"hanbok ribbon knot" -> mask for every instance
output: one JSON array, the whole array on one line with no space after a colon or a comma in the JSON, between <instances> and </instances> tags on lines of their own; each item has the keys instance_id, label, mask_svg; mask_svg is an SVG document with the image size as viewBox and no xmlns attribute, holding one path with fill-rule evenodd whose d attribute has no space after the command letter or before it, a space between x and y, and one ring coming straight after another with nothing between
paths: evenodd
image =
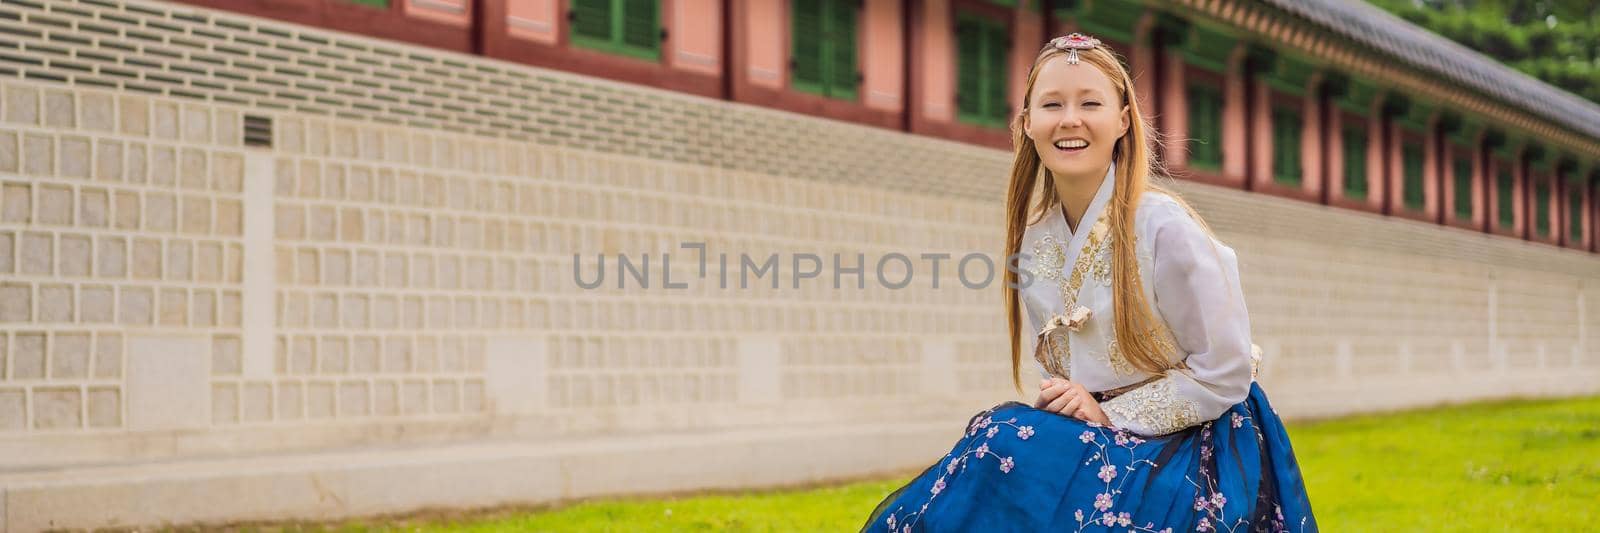
<instances>
[{"instance_id":1,"label":"hanbok ribbon knot","mask_svg":"<svg viewBox=\"0 0 1600 533\"><path fill-rule=\"evenodd\" d=\"M1083 324L1087 322L1092 315L1091 309L1081 306L1077 306L1065 313L1056 315L1046 324L1045 330L1050 333L1063 328L1073 332L1077 332L1081 330Z\"/></svg>"}]
</instances>

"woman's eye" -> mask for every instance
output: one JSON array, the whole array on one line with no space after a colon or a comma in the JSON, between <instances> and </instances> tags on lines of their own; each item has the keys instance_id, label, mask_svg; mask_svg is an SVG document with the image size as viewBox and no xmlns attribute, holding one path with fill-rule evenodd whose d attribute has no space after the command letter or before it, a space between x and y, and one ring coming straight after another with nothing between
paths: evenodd
<instances>
[{"instance_id":1,"label":"woman's eye","mask_svg":"<svg viewBox=\"0 0 1600 533\"><path fill-rule=\"evenodd\" d=\"M1048 108L1059 107L1060 105L1059 103L1055 102L1048 102L1042 105L1043 108Z\"/></svg>"},{"instance_id":2,"label":"woman's eye","mask_svg":"<svg viewBox=\"0 0 1600 533\"><path fill-rule=\"evenodd\" d=\"M1087 101L1082 104L1082 105L1087 106L1097 106L1102 105L1098 102L1094 101Z\"/></svg>"}]
</instances>

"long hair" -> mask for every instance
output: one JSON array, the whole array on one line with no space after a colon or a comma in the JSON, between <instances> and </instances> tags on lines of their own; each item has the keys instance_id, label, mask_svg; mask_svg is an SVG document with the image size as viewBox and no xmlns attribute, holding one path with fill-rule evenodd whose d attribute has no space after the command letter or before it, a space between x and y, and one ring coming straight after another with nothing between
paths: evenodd
<instances>
[{"instance_id":1,"label":"long hair","mask_svg":"<svg viewBox=\"0 0 1600 533\"><path fill-rule=\"evenodd\" d=\"M1128 107L1129 128L1113 147L1112 157L1115 164L1115 187L1105 211L1109 222L1112 252L1113 315L1115 338L1125 358L1136 368L1154 374L1162 373L1170 366L1157 337L1163 330L1145 298L1135 250L1135 217L1139 200L1147 190L1170 194L1205 229L1204 221L1171 189L1151 182L1160 169L1154 155L1158 140L1149 126L1132 91L1133 83L1120 58L1103 44L1094 48L1079 51L1080 61L1101 70L1114 84L1121 102ZM1037 56L1029 72L1020 109L1010 122L1014 154L1007 195L1006 211L1007 229L1004 256L1009 265L1019 251L1026 227L1036 222L1059 202L1051 173L1043 169L1040 156L1024 128L1024 120L1030 109L1030 96L1040 68L1047 60L1067 53L1047 44ZM1006 268L1002 288L1009 332L1013 380L1018 392L1022 392L1020 375L1022 316L1015 268ZM1042 192L1035 200L1036 189Z\"/></svg>"}]
</instances>

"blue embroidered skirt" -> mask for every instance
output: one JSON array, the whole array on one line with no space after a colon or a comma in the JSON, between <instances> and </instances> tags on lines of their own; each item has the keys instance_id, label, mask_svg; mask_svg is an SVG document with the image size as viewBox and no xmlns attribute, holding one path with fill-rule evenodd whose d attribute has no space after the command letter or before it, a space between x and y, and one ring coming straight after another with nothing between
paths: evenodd
<instances>
[{"instance_id":1,"label":"blue embroidered skirt","mask_svg":"<svg viewBox=\"0 0 1600 533\"><path fill-rule=\"evenodd\" d=\"M862 531L936 531L1317 531L1300 471L1284 428L1259 385L1253 383L1248 397L1215 420L1168 435L1148 438L1037 409L1012 401L977 414L949 454L878 504Z\"/></svg>"}]
</instances>

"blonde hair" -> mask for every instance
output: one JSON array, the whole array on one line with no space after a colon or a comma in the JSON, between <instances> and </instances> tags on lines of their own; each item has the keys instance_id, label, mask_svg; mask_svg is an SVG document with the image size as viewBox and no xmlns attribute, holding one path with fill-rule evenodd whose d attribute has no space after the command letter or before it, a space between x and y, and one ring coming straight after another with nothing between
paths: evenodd
<instances>
[{"instance_id":1,"label":"blonde hair","mask_svg":"<svg viewBox=\"0 0 1600 533\"><path fill-rule=\"evenodd\" d=\"M1179 196L1167 188L1151 182L1158 172L1155 149L1159 142L1149 127L1134 95L1132 81L1120 58L1103 44L1079 51L1080 61L1099 69L1112 81L1122 102L1129 110L1129 128L1112 149L1115 166L1115 186L1106 208L1111 239L1112 257L1113 316L1115 339L1128 362L1140 370L1158 374L1170 367L1157 337L1164 329L1153 314L1144 293L1135 252L1135 217L1139 200L1147 189L1172 196L1204 229L1205 223ZM1015 152L1008 189L1006 208L1007 231L1004 257L1009 263L1019 251L1024 231L1058 203L1053 176L1042 168L1041 158L1023 126L1031 104L1029 100L1040 68L1045 62L1068 52L1047 44L1036 57L1028 75L1022 105L1011 121L1012 139ZM1013 380L1018 392L1022 391L1020 378L1021 356L1020 337L1022 322L1016 270L1007 267L1002 286L1010 337ZM1036 187L1044 192L1038 200L1033 198Z\"/></svg>"}]
</instances>

